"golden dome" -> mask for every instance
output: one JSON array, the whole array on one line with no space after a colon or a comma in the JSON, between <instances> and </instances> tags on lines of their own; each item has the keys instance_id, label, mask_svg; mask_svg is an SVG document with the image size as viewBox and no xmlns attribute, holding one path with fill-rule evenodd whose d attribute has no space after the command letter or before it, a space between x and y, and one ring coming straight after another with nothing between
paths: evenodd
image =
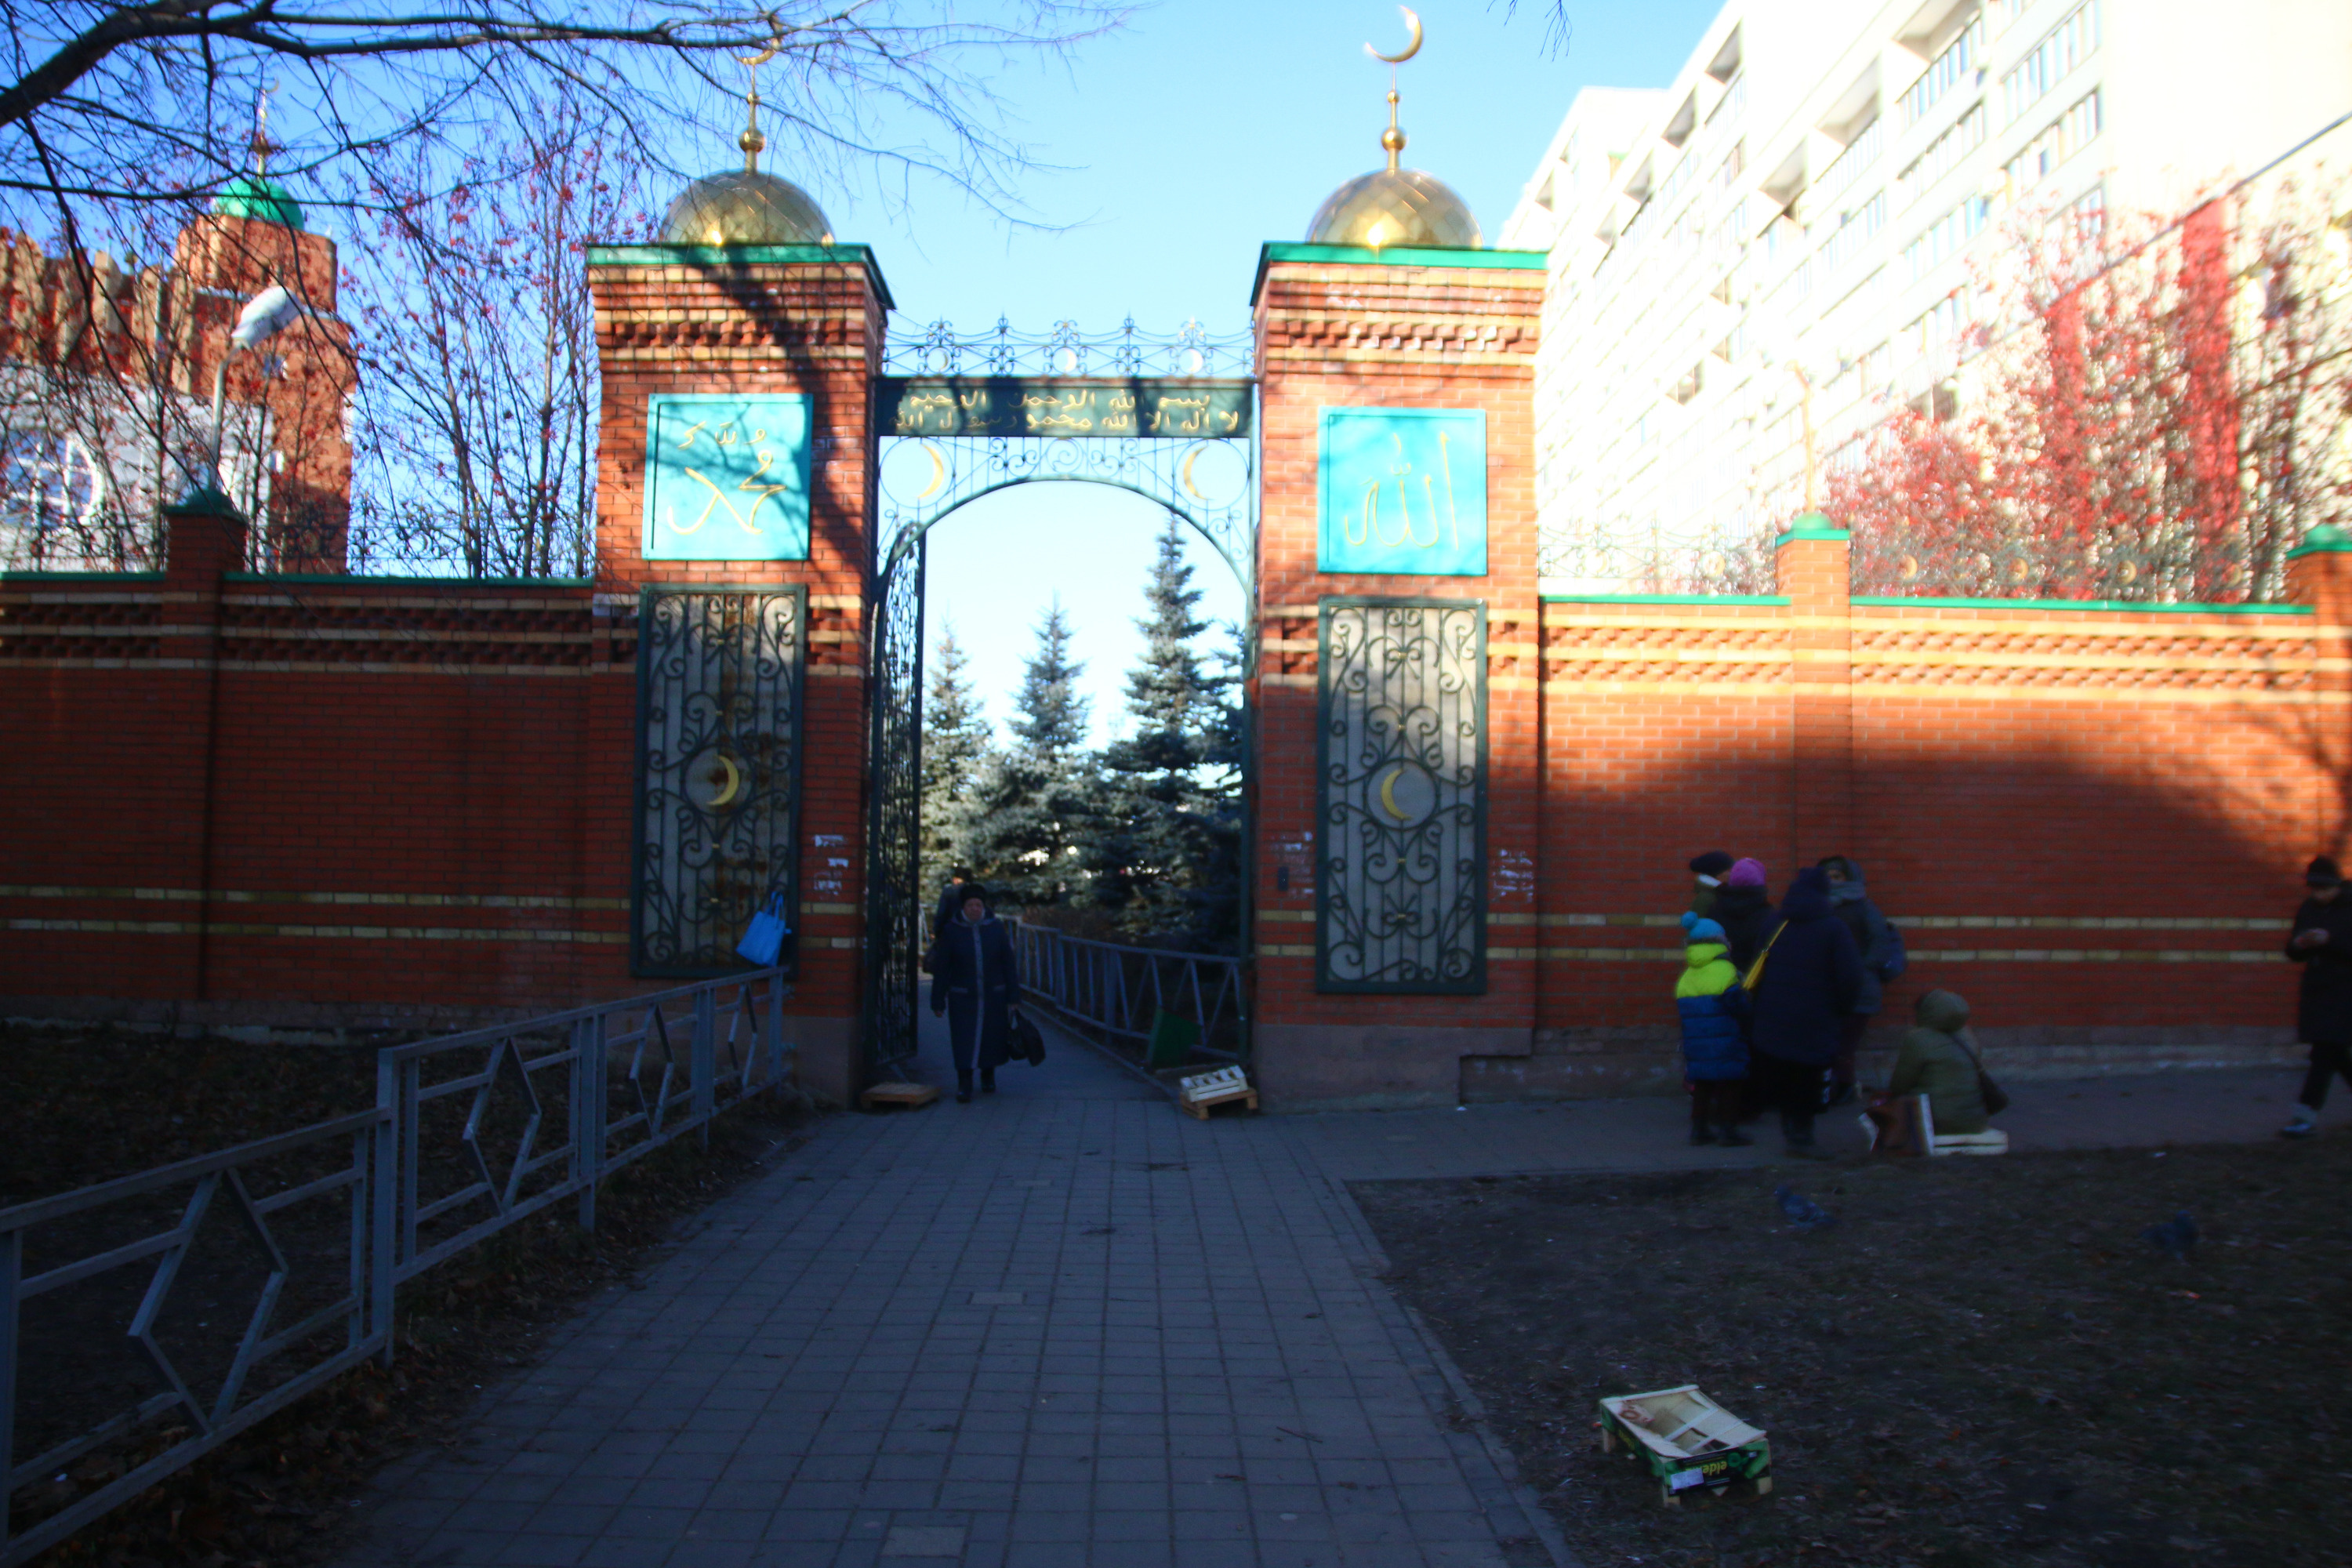
<instances>
[{"instance_id":1,"label":"golden dome","mask_svg":"<svg viewBox=\"0 0 2352 1568\"><path fill-rule=\"evenodd\" d=\"M1381 248L1399 246L1474 249L1482 247L1481 231L1466 203L1446 184L1427 173L1391 167L1365 174L1341 186L1327 199L1309 224L1308 243Z\"/></svg>"},{"instance_id":2,"label":"golden dome","mask_svg":"<svg viewBox=\"0 0 2352 1568\"><path fill-rule=\"evenodd\" d=\"M749 170L735 170L695 180L668 205L659 238L666 245L713 247L828 245L835 243L830 224L812 197L799 187L777 176Z\"/></svg>"}]
</instances>

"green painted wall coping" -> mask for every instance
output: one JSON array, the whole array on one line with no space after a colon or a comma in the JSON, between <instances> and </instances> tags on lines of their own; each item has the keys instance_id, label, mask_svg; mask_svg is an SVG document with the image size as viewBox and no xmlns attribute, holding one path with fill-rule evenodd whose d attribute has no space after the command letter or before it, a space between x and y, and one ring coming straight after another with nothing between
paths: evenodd
<instances>
[{"instance_id":1,"label":"green painted wall coping","mask_svg":"<svg viewBox=\"0 0 2352 1568\"><path fill-rule=\"evenodd\" d=\"M161 571L131 572L17 570L0 572L0 583L70 582L108 583L163 582L166 574Z\"/></svg>"},{"instance_id":2,"label":"green painted wall coping","mask_svg":"<svg viewBox=\"0 0 2352 1568\"><path fill-rule=\"evenodd\" d=\"M596 580L592 577L532 578L527 577L457 577L325 574L270 574L239 572L224 574L224 581L249 584L290 584L415 587L457 590L485 588L556 588L577 589L593 587Z\"/></svg>"},{"instance_id":3,"label":"green painted wall coping","mask_svg":"<svg viewBox=\"0 0 2352 1568\"><path fill-rule=\"evenodd\" d=\"M1792 542L1811 541L1843 542L1851 540L1850 531L1838 527L1824 514L1818 512L1802 513L1791 520L1789 529L1775 540L1776 550Z\"/></svg>"},{"instance_id":4,"label":"green painted wall coping","mask_svg":"<svg viewBox=\"0 0 2352 1568\"><path fill-rule=\"evenodd\" d=\"M2300 545L2288 552L2287 558L2291 560L2313 554L2345 552L2352 552L2352 538L2333 524L2323 523L2310 530Z\"/></svg>"},{"instance_id":5,"label":"green painted wall coping","mask_svg":"<svg viewBox=\"0 0 2352 1568\"><path fill-rule=\"evenodd\" d=\"M719 247L653 245L589 246L584 253L589 267L686 267L715 270L764 265L856 264L865 267L884 308L895 310L895 303L869 246L851 242L830 246L806 245Z\"/></svg>"},{"instance_id":6,"label":"green painted wall coping","mask_svg":"<svg viewBox=\"0 0 2352 1568\"><path fill-rule=\"evenodd\" d=\"M2172 614L2306 616L2315 614L2315 606L2287 604L2166 603L2109 600L2040 600L1954 597L1853 595L1849 603L1857 607L1901 607Z\"/></svg>"},{"instance_id":7,"label":"green painted wall coping","mask_svg":"<svg viewBox=\"0 0 2352 1568\"><path fill-rule=\"evenodd\" d=\"M1786 606L1791 602L1787 595L1742 595L1571 594L1546 594L1538 596L1544 604L1591 604L1679 605L1739 605Z\"/></svg>"},{"instance_id":8,"label":"green painted wall coping","mask_svg":"<svg viewBox=\"0 0 2352 1568\"><path fill-rule=\"evenodd\" d=\"M1401 246L1381 248L1294 242L1266 242L1262 247L1250 301L1254 307L1261 295L1268 267L1278 262L1426 267L1478 269L1542 270L1549 267L1548 251L1472 249Z\"/></svg>"}]
</instances>

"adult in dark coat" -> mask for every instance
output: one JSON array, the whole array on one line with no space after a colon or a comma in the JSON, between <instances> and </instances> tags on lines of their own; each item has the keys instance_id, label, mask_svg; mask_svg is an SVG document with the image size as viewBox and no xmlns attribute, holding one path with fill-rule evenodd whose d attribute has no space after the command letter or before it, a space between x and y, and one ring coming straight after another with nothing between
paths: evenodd
<instances>
[{"instance_id":1,"label":"adult in dark coat","mask_svg":"<svg viewBox=\"0 0 2352 1568\"><path fill-rule=\"evenodd\" d=\"M1800 871L1780 908L1774 931L1768 935L1761 976L1753 994L1750 1075L1764 1103L1779 1108L1787 1152L1796 1158L1828 1158L1814 1144L1813 1121L1822 1106L1824 1080L1843 1042L1844 1024L1864 987L1862 955L1850 931L1834 912L1826 874L1817 866Z\"/></svg>"},{"instance_id":2,"label":"adult in dark coat","mask_svg":"<svg viewBox=\"0 0 2352 1568\"><path fill-rule=\"evenodd\" d=\"M2298 1036L2310 1048L2310 1064L2299 1100L2300 1110L2281 1134L2297 1138L2312 1136L2333 1078L2340 1073L2352 1083L2352 900L2343 897L2343 877L2335 860L2321 856L2311 862L2305 873L2306 897L2297 912L2284 952L2289 960L2304 964L2299 989Z\"/></svg>"},{"instance_id":3,"label":"adult in dark coat","mask_svg":"<svg viewBox=\"0 0 2352 1568\"><path fill-rule=\"evenodd\" d=\"M1693 890L1688 907L1689 912L1701 919L1711 918L1715 900L1723 879L1735 863L1734 858L1723 850L1711 850L1693 858L1686 863L1693 877Z\"/></svg>"},{"instance_id":4,"label":"adult in dark coat","mask_svg":"<svg viewBox=\"0 0 2352 1568\"><path fill-rule=\"evenodd\" d=\"M1887 974L1895 955L1895 938L1891 925L1869 897L1861 867L1849 857L1833 855L1816 862L1830 879L1830 895L1835 912L1855 940L1863 959L1864 983L1853 1011L1845 1017L1843 1044L1832 1071L1829 1106L1840 1105L1852 1097L1856 1077L1855 1058L1873 1017L1882 1010Z\"/></svg>"},{"instance_id":5,"label":"adult in dark coat","mask_svg":"<svg viewBox=\"0 0 2352 1568\"><path fill-rule=\"evenodd\" d=\"M934 940L958 918L965 899L964 889L974 882L973 874L969 868L958 868L952 873L950 882L944 887L938 901L932 923L932 935Z\"/></svg>"},{"instance_id":6,"label":"adult in dark coat","mask_svg":"<svg viewBox=\"0 0 2352 1568\"><path fill-rule=\"evenodd\" d=\"M1766 868L1754 858L1741 858L1729 868L1714 897L1712 917L1725 930L1728 958L1744 978L1775 924L1774 912L1766 889Z\"/></svg>"},{"instance_id":7,"label":"adult in dark coat","mask_svg":"<svg viewBox=\"0 0 2352 1568\"><path fill-rule=\"evenodd\" d=\"M931 949L931 1008L935 1015L948 1015L951 1050L958 1079L957 1101L967 1104L971 1099L974 1071L978 1070L982 1093L995 1092L994 1069L1008 1058L1012 1036L1011 1012L1022 1000L1016 955L1008 930L988 911L985 888L975 882L966 882L961 911L942 928Z\"/></svg>"}]
</instances>

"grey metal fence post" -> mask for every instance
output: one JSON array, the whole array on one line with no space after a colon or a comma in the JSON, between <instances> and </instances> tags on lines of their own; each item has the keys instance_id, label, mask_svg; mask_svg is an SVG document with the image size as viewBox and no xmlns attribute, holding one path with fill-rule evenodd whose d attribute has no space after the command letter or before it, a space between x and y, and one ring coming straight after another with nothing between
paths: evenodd
<instances>
[{"instance_id":1,"label":"grey metal fence post","mask_svg":"<svg viewBox=\"0 0 2352 1568\"><path fill-rule=\"evenodd\" d=\"M583 1186L579 1199L579 1225L592 1233L597 1225L596 1203L605 1156L607 1115L609 1110L607 1026L610 1014L602 1010L578 1026L583 1032L582 1047L583 1111L580 1132Z\"/></svg>"},{"instance_id":2,"label":"grey metal fence post","mask_svg":"<svg viewBox=\"0 0 2352 1568\"><path fill-rule=\"evenodd\" d=\"M370 1174L373 1219L370 1250L371 1332L382 1338L381 1360L388 1368L394 1360L395 1239L400 1139L401 1098L397 1090L403 1068L385 1052L379 1052L376 1107L383 1115L373 1131L373 1157Z\"/></svg>"},{"instance_id":3,"label":"grey metal fence post","mask_svg":"<svg viewBox=\"0 0 2352 1568\"><path fill-rule=\"evenodd\" d=\"M0 1546L4 1546L11 1535L9 1500L13 1492L15 1398L18 1356L19 1307L17 1292L22 1263L22 1231L13 1229L0 1236Z\"/></svg>"},{"instance_id":4,"label":"grey metal fence post","mask_svg":"<svg viewBox=\"0 0 2352 1568\"><path fill-rule=\"evenodd\" d=\"M716 1039L716 987L706 986L694 994L690 1056L692 1116L702 1125L701 1139L707 1147L709 1137L709 1125L715 1105Z\"/></svg>"},{"instance_id":5,"label":"grey metal fence post","mask_svg":"<svg viewBox=\"0 0 2352 1568\"><path fill-rule=\"evenodd\" d=\"M766 1007L761 1021L761 1041L768 1058L768 1083L770 1088L780 1092L784 1080L784 1054L782 1039L782 1022L785 985L780 973L772 973L766 984Z\"/></svg>"}]
</instances>

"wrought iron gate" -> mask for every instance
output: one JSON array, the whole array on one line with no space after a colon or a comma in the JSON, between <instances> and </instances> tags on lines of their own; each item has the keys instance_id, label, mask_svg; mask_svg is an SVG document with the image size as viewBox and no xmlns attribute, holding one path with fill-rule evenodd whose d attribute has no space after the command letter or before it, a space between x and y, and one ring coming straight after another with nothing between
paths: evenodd
<instances>
[{"instance_id":1,"label":"wrought iron gate","mask_svg":"<svg viewBox=\"0 0 2352 1568\"><path fill-rule=\"evenodd\" d=\"M1133 328L1089 337L1065 321L1048 334L1018 335L1001 321L994 332L966 339L945 322L888 340L874 402L878 460L871 584L871 813L866 850L866 1045L870 1068L889 1074L914 1055L919 958L929 897L919 883L924 537L930 525L978 496L1018 483L1092 480L1132 490L1166 507L1200 530L1242 580L1246 626L1254 626L1256 527L1254 342L1251 333L1212 339L1194 325L1169 339L1143 339ZM1244 658L1255 658L1255 635L1244 637Z\"/></svg>"},{"instance_id":2,"label":"wrought iron gate","mask_svg":"<svg viewBox=\"0 0 2352 1568\"><path fill-rule=\"evenodd\" d=\"M782 893L788 921L797 931L800 732L805 659L806 589L794 585L738 588L649 586L643 590L638 617L637 856L633 891L633 973L649 976L697 977L725 973L745 967L734 952L753 911Z\"/></svg>"},{"instance_id":3,"label":"wrought iron gate","mask_svg":"<svg viewBox=\"0 0 2352 1568\"><path fill-rule=\"evenodd\" d=\"M1464 994L1486 991L1486 630L1484 603L1459 600L1332 598L1322 600L1319 636L1317 941L1318 989L1324 992Z\"/></svg>"}]
</instances>

